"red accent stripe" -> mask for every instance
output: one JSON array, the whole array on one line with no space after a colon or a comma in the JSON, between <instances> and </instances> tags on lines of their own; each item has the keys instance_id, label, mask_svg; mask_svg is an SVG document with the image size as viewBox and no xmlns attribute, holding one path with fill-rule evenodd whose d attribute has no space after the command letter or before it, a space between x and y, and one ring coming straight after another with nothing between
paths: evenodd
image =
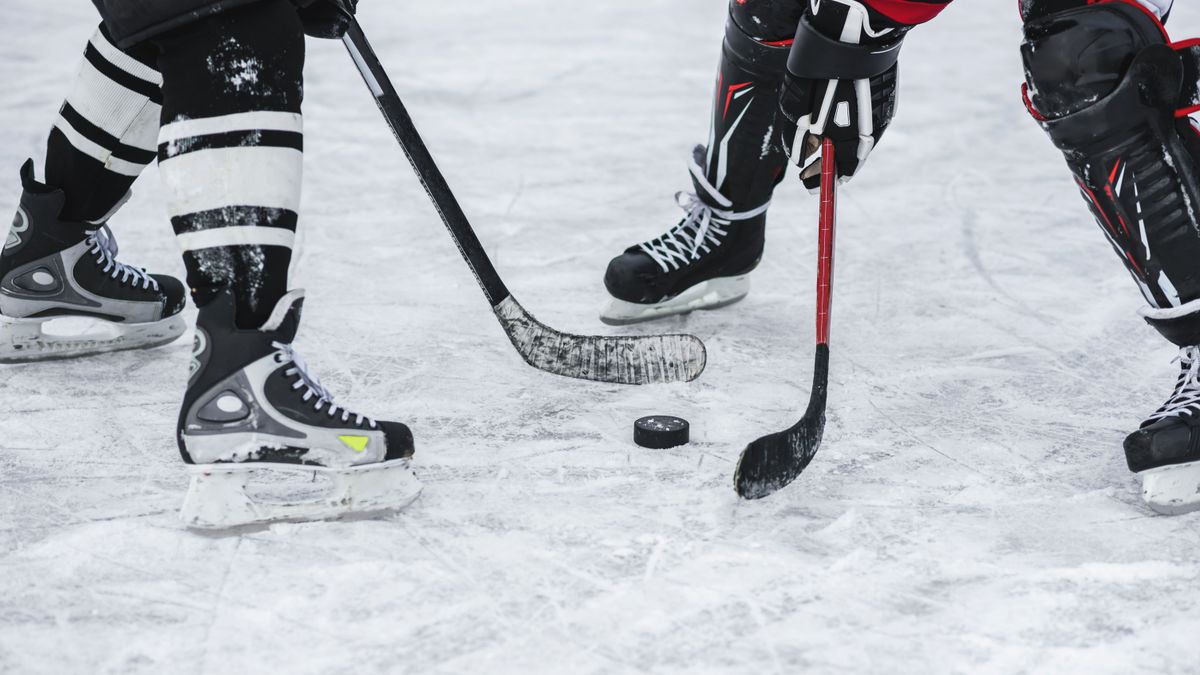
<instances>
[{"instance_id":1,"label":"red accent stripe","mask_svg":"<svg viewBox=\"0 0 1200 675\"><path fill-rule=\"evenodd\" d=\"M790 47L794 42L794 38L789 39L774 41L764 41L759 43L766 46L777 47Z\"/></svg>"},{"instance_id":2,"label":"red accent stripe","mask_svg":"<svg viewBox=\"0 0 1200 675\"><path fill-rule=\"evenodd\" d=\"M1093 191L1084 184L1080 179L1076 178L1077 184L1084 192L1095 206L1097 211L1103 219L1109 231L1116 237L1118 233L1100 204Z\"/></svg>"},{"instance_id":3,"label":"red accent stripe","mask_svg":"<svg viewBox=\"0 0 1200 675\"><path fill-rule=\"evenodd\" d=\"M834 259L834 246L836 215L836 187L837 181L834 144L830 139L824 139L822 146L820 201L820 215L818 252L817 303L817 322L816 331L817 343L828 345L830 332L831 296Z\"/></svg>"},{"instance_id":4,"label":"red accent stripe","mask_svg":"<svg viewBox=\"0 0 1200 675\"><path fill-rule=\"evenodd\" d=\"M753 82L745 82L739 84L731 85L728 89L726 100L723 113L723 120L727 115L732 99L735 92L753 84Z\"/></svg>"},{"instance_id":5,"label":"red accent stripe","mask_svg":"<svg viewBox=\"0 0 1200 675\"><path fill-rule=\"evenodd\" d=\"M1021 86L1021 95L1027 110L1034 119L1040 122L1048 119L1035 108L1028 93L1028 84L1024 82Z\"/></svg>"},{"instance_id":6,"label":"red accent stripe","mask_svg":"<svg viewBox=\"0 0 1200 675\"><path fill-rule=\"evenodd\" d=\"M921 2L915 2L911 0L866 0L866 5L892 20L903 24L914 25L926 22L932 19L948 6L951 0L946 0L940 4Z\"/></svg>"}]
</instances>

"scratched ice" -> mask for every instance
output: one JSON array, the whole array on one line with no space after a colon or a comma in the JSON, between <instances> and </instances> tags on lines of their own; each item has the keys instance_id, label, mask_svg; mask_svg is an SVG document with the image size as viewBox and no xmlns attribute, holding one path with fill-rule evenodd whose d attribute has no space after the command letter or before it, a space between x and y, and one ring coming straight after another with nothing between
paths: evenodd
<instances>
[{"instance_id":1,"label":"scratched ice","mask_svg":"<svg viewBox=\"0 0 1200 675\"><path fill-rule=\"evenodd\" d=\"M222 539L185 532L175 517L186 481L172 438L176 401L187 370L190 339L153 352L0 369L0 673L473 673L1190 672L1200 628L1200 516L1157 518L1142 506L1119 449L1122 437L1173 385L1172 351L1133 315L1141 298L1086 211L1059 156L1021 107L1017 15L1009 3L962 1L907 41L899 116L862 176L842 190L828 433L824 447L803 479L769 500L739 504L730 485L733 464L746 441L794 423L809 395L816 201L789 179L772 209L767 254L745 303L634 330L690 330L709 343L710 370L695 383L634 389L569 381L529 369L511 349L339 44L312 43L308 61L305 215L295 283L310 290L299 346L326 383L351 407L413 424L425 494L408 512L388 520L286 525ZM363 2L363 23L513 292L543 321L574 332L612 332L595 319L608 257L674 223L690 145L703 138L725 11L724 0ZM0 211L15 207L19 162L38 153L96 17L86 1L5 0L0 5ZM128 261L182 274L153 168L113 225ZM634 447L631 421L655 413L691 420L692 444L663 452ZM1171 24L1179 37L1200 33L1200 9L1180 2Z\"/></svg>"}]
</instances>

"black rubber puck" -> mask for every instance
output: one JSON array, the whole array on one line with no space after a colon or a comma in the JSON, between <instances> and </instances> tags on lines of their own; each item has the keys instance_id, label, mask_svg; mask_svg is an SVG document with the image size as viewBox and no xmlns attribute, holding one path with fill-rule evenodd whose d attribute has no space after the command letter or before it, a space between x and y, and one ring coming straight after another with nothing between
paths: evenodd
<instances>
[{"instance_id":1,"label":"black rubber puck","mask_svg":"<svg viewBox=\"0 0 1200 675\"><path fill-rule=\"evenodd\" d=\"M634 441L638 446L655 449L665 449L687 444L690 436L690 426L688 422L681 418L670 416L656 415L641 418L636 421L634 427Z\"/></svg>"}]
</instances>

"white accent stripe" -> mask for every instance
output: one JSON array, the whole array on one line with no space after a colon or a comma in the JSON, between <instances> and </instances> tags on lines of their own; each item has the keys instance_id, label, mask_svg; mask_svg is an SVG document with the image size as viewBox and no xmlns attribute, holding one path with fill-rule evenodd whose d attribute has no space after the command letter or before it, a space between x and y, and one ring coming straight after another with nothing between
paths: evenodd
<instances>
[{"instance_id":1,"label":"white accent stripe","mask_svg":"<svg viewBox=\"0 0 1200 675\"><path fill-rule=\"evenodd\" d=\"M378 80L371 71L360 51L353 41L350 34L343 35L343 41L364 80L367 84L372 94L376 98L381 98L383 95L383 90Z\"/></svg>"},{"instance_id":2,"label":"white accent stripe","mask_svg":"<svg viewBox=\"0 0 1200 675\"><path fill-rule=\"evenodd\" d=\"M1200 312L1200 300L1193 300L1177 307L1167 308L1159 308L1147 307L1139 309L1139 314L1145 317L1160 320L1174 319L1179 318Z\"/></svg>"},{"instance_id":3,"label":"white accent stripe","mask_svg":"<svg viewBox=\"0 0 1200 675\"><path fill-rule=\"evenodd\" d=\"M1177 307L1182 303L1177 289L1166 275L1165 271L1160 271L1159 277L1157 283L1172 306Z\"/></svg>"},{"instance_id":4,"label":"white accent stripe","mask_svg":"<svg viewBox=\"0 0 1200 675\"><path fill-rule=\"evenodd\" d=\"M232 227L222 227L176 235L182 251L186 252L209 248L228 246L276 246L292 248L295 240L295 232L281 228L249 226L234 226Z\"/></svg>"},{"instance_id":5,"label":"white accent stripe","mask_svg":"<svg viewBox=\"0 0 1200 675\"><path fill-rule=\"evenodd\" d=\"M303 133L303 116L297 113L270 111L253 111L220 116L176 121L163 126L159 132L158 143L162 144L200 136L239 131L268 130Z\"/></svg>"},{"instance_id":6,"label":"white accent stripe","mask_svg":"<svg viewBox=\"0 0 1200 675\"><path fill-rule=\"evenodd\" d=\"M287 209L296 212L299 208L302 174L302 153L295 149L264 146L252 147L220 148L200 150L159 161L160 175L167 191L168 213L172 217L232 206L250 206Z\"/></svg>"},{"instance_id":7,"label":"white accent stripe","mask_svg":"<svg viewBox=\"0 0 1200 675\"><path fill-rule=\"evenodd\" d=\"M156 127L148 138L138 122L144 116L155 118L160 114L160 106L139 93L134 92L108 78L84 59L79 68L74 85L66 99L70 106L84 118L107 133L122 140L126 144L149 150L155 150L154 136L158 133ZM130 133L135 125L139 127L138 131Z\"/></svg>"},{"instance_id":8,"label":"white accent stripe","mask_svg":"<svg viewBox=\"0 0 1200 675\"><path fill-rule=\"evenodd\" d=\"M53 126L61 131L70 143L74 147L82 153L102 163L109 170L128 177L138 177L145 166L113 157L110 151L87 138L77 131L60 115Z\"/></svg>"},{"instance_id":9,"label":"white accent stripe","mask_svg":"<svg viewBox=\"0 0 1200 675\"><path fill-rule=\"evenodd\" d=\"M719 191L724 185L728 169L729 142L739 127L743 119L753 104L753 97L747 103L727 132L722 139L720 143L716 181L714 187Z\"/></svg>"},{"instance_id":10,"label":"white accent stripe","mask_svg":"<svg viewBox=\"0 0 1200 675\"><path fill-rule=\"evenodd\" d=\"M163 81L162 75L156 70L140 62L123 52L104 37L99 29L90 40L93 47L110 63L133 76L150 83L161 86Z\"/></svg>"}]
</instances>

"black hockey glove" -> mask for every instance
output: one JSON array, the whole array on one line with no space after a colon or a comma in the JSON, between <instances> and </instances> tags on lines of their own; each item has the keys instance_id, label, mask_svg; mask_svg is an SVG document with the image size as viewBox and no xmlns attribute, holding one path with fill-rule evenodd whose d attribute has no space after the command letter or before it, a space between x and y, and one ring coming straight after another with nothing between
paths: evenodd
<instances>
[{"instance_id":1,"label":"black hockey glove","mask_svg":"<svg viewBox=\"0 0 1200 675\"><path fill-rule=\"evenodd\" d=\"M834 141L838 176L845 180L855 175L889 125L896 108L897 59L904 36L910 26L895 23L855 2L847 4L839 0L826 0L816 5L810 4L801 22L790 53L780 102L782 114L797 127L794 141L789 144L785 134L784 145L792 161L802 169L801 177L808 190L818 189L820 180L820 147L822 138L827 137Z\"/></svg>"},{"instance_id":2,"label":"black hockey glove","mask_svg":"<svg viewBox=\"0 0 1200 675\"><path fill-rule=\"evenodd\" d=\"M355 15L358 0L294 0L306 34L312 37L327 39L341 39L347 31Z\"/></svg>"}]
</instances>

